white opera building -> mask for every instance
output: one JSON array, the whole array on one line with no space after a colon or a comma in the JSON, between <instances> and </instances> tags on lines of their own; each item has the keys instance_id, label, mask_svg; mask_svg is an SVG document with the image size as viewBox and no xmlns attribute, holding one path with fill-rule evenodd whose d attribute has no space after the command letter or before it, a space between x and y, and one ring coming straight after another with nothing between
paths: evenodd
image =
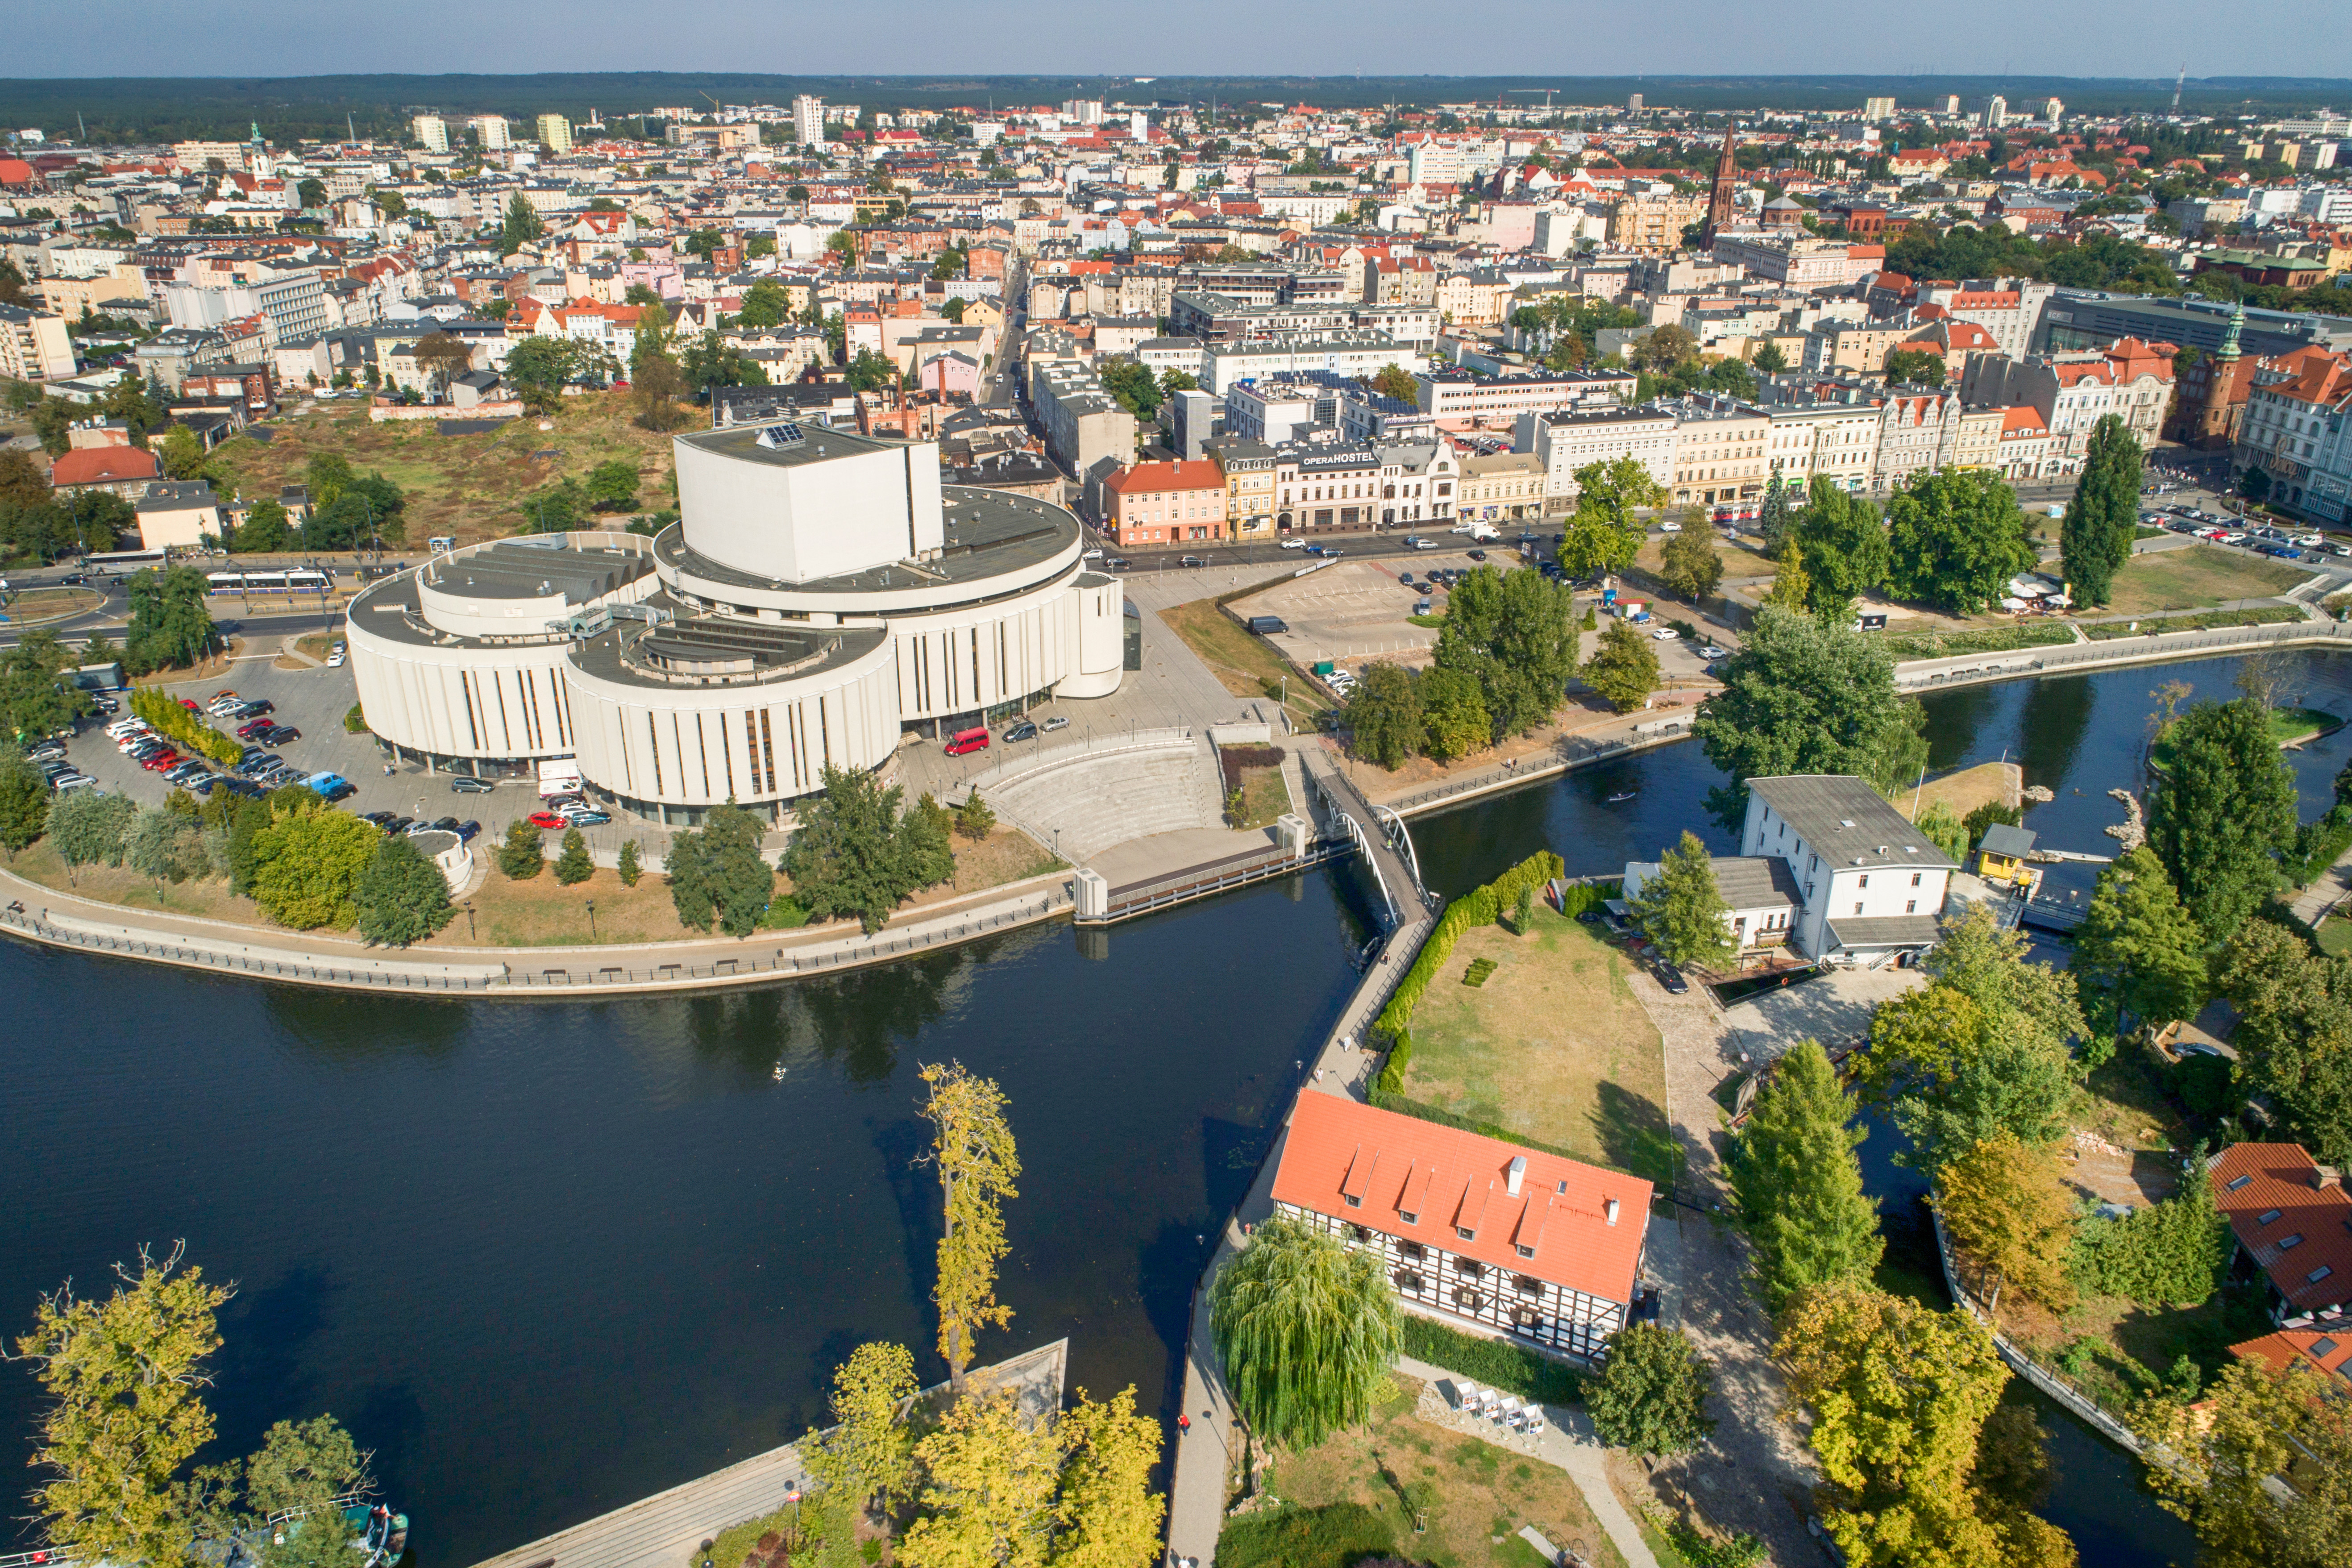
<instances>
[{"instance_id":1,"label":"white opera building","mask_svg":"<svg viewBox=\"0 0 2352 1568\"><path fill-rule=\"evenodd\" d=\"M427 769L490 777L532 775L541 763L572 757L592 799L650 820L688 826L730 798L768 818L820 787L823 767L876 770L909 737L935 738L998 720L1049 698L1098 698L1118 690L1125 664L1127 616L1119 581L1087 566L1079 521L1067 510L1022 496L940 483L937 445L877 439L828 427L779 424L683 434L674 442L681 519L653 539L620 531L528 536L461 549L366 589L349 606L349 651L366 723L390 755Z\"/></svg>"}]
</instances>

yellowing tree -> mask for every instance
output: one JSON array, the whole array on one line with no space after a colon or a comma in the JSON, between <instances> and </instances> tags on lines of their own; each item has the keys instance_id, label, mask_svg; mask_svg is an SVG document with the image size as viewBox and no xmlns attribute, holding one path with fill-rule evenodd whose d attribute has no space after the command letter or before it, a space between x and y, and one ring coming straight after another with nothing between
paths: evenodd
<instances>
[{"instance_id":1,"label":"yellowing tree","mask_svg":"<svg viewBox=\"0 0 2352 1568\"><path fill-rule=\"evenodd\" d=\"M810 1444L809 1468L844 1505L843 1517L852 1517L877 1494L893 1504L904 1501L913 1489L912 1437L900 1417L901 1408L919 1390L911 1354L905 1347L887 1342L872 1342L858 1346L836 1371L830 1408L835 1426L824 1437Z\"/></svg>"},{"instance_id":2,"label":"yellowing tree","mask_svg":"<svg viewBox=\"0 0 2352 1568\"><path fill-rule=\"evenodd\" d=\"M995 1268L1007 1250L1001 1205L1003 1199L1019 1196L1013 1184L1022 1168L1004 1112L1005 1100L996 1084L952 1063L925 1065L920 1073L930 1092L920 1113L934 1125L933 1150L926 1159L936 1167L943 1195L945 1230L939 1244L935 1302L940 1314L939 1350L948 1363L953 1389L961 1400L978 1329L1005 1326L1013 1310L993 1299Z\"/></svg>"},{"instance_id":3,"label":"yellowing tree","mask_svg":"<svg viewBox=\"0 0 2352 1568\"><path fill-rule=\"evenodd\" d=\"M2076 1294L2066 1266L2074 1242L2073 1205L2049 1152L2025 1146L2013 1134L2000 1133L1944 1164L1937 1177L1937 1205L1951 1240L1991 1274L1991 1304L1997 1307L2001 1290L2009 1286L2056 1312L2072 1307Z\"/></svg>"},{"instance_id":4,"label":"yellowing tree","mask_svg":"<svg viewBox=\"0 0 2352 1568\"><path fill-rule=\"evenodd\" d=\"M212 1382L203 1363L221 1344L215 1316L234 1289L205 1284L198 1268L181 1269L182 1247L159 1261L142 1247L137 1270L117 1265L121 1286L104 1302L77 1298L69 1284L41 1299L36 1331L17 1341L17 1357L35 1363L48 1400L33 1463L56 1477L34 1493L47 1544L78 1561L164 1565L188 1562L194 1534L179 1471L214 1435L214 1422L200 1392Z\"/></svg>"},{"instance_id":5,"label":"yellowing tree","mask_svg":"<svg viewBox=\"0 0 2352 1568\"><path fill-rule=\"evenodd\" d=\"M1047 1560L1059 1471L1055 1439L1051 1434L1024 1420L1010 1391L991 1391L951 1405L940 1427L919 1444L915 1453L928 1479L919 1500L927 1514L908 1527L895 1549L896 1561L908 1568L1043 1568Z\"/></svg>"},{"instance_id":6,"label":"yellowing tree","mask_svg":"<svg viewBox=\"0 0 2352 1568\"><path fill-rule=\"evenodd\" d=\"M1150 1473L1159 1459L1162 1438L1159 1423L1136 1412L1133 1385L1100 1405L1081 1395L1078 1405L1062 1416L1055 1434L1064 1450L1053 1561L1055 1568L1144 1568L1159 1560L1165 1499L1150 1489Z\"/></svg>"},{"instance_id":7,"label":"yellowing tree","mask_svg":"<svg viewBox=\"0 0 2352 1568\"><path fill-rule=\"evenodd\" d=\"M2200 1544L2198 1561L2208 1568L2319 1568L2342 1562L2352 1530L2352 1411L2319 1374L2299 1367L2283 1374L2258 1358L2247 1358L2225 1369L2203 1405L2194 1410L2171 1402L2149 1402L2141 1428L2169 1461L2147 1465L2147 1479L2164 1508L2194 1524Z\"/></svg>"}]
</instances>

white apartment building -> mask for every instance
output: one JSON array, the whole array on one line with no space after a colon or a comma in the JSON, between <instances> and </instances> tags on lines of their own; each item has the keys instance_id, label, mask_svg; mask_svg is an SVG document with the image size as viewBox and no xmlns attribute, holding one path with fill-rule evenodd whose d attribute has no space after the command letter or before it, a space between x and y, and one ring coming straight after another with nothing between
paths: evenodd
<instances>
[{"instance_id":1,"label":"white apartment building","mask_svg":"<svg viewBox=\"0 0 2352 1568\"><path fill-rule=\"evenodd\" d=\"M65 381L73 377L77 370L76 357L63 318L7 305L0 305L0 377L30 382Z\"/></svg>"},{"instance_id":2,"label":"white apartment building","mask_svg":"<svg viewBox=\"0 0 2352 1568\"><path fill-rule=\"evenodd\" d=\"M1319 370L1351 378L1373 377L1389 363L1396 364L1415 374L1428 368L1423 353L1381 333L1351 331L1308 338L1276 337L1206 346L1202 352L1202 389L1220 396L1243 379Z\"/></svg>"},{"instance_id":3,"label":"white apartment building","mask_svg":"<svg viewBox=\"0 0 2352 1568\"><path fill-rule=\"evenodd\" d=\"M573 146L572 129L566 117L556 114L544 114L537 117L537 139L551 153L561 154L570 153Z\"/></svg>"},{"instance_id":4,"label":"white apartment building","mask_svg":"<svg viewBox=\"0 0 2352 1568\"><path fill-rule=\"evenodd\" d=\"M1735 230L1716 235L1712 253L1717 260L1741 265L1749 276L1808 291L1846 288L1885 266L1885 247L1758 230Z\"/></svg>"},{"instance_id":5,"label":"white apartment building","mask_svg":"<svg viewBox=\"0 0 2352 1568\"><path fill-rule=\"evenodd\" d=\"M793 108L793 121L797 141L803 146L820 145L824 140L824 107L823 100L816 96L803 94L794 98Z\"/></svg>"},{"instance_id":6,"label":"white apartment building","mask_svg":"<svg viewBox=\"0 0 2352 1568\"><path fill-rule=\"evenodd\" d=\"M1785 862L1803 893L1790 925L1790 941L1807 957L1865 961L1893 952L1924 951L1938 940L1938 919L1955 863L1863 779L1836 774L1751 778L1741 846L1742 857L1774 857Z\"/></svg>"},{"instance_id":7,"label":"white apartment building","mask_svg":"<svg viewBox=\"0 0 2352 1568\"><path fill-rule=\"evenodd\" d=\"M1875 468L1882 414L1875 403L1821 403L1768 405L1770 427L1767 441L1768 487L1774 481L1802 492L1815 476L1828 477L1843 489L1856 492L1869 489Z\"/></svg>"},{"instance_id":8,"label":"white apartment building","mask_svg":"<svg viewBox=\"0 0 2352 1568\"><path fill-rule=\"evenodd\" d=\"M485 115L472 118L467 123L478 139L481 149L487 151L505 151L511 145L509 123L502 115Z\"/></svg>"},{"instance_id":9,"label":"white apartment building","mask_svg":"<svg viewBox=\"0 0 2352 1568\"><path fill-rule=\"evenodd\" d=\"M449 148L447 121L440 115L428 113L415 116L412 121L412 136L426 152L438 154L447 154Z\"/></svg>"},{"instance_id":10,"label":"white apartment building","mask_svg":"<svg viewBox=\"0 0 2352 1568\"><path fill-rule=\"evenodd\" d=\"M1547 372L1487 377L1468 370L1439 368L1416 374L1416 401L1423 411L1436 419L1514 420L1522 414L1624 405L1630 402L1638 379L1629 374L1603 373Z\"/></svg>"},{"instance_id":11,"label":"white apartment building","mask_svg":"<svg viewBox=\"0 0 2352 1568\"><path fill-rule=\"evenodd\" d=\"M1521 414L1514 425L1514 450L1537 454L1544 464L1546 505L1554 511L1569 510L1580 490L1573 477L1578 468L1626 456L1640 460L1663 488L1675 483L1678 424L1673 411L1646 405L1632 409Z\"/></svg>"},{"instance_id":12,"label":"white apartment building","mask_svg":"<svg viewBox=\"0 0 2352 1568\"><path fill-rule=\"evenodd\" d=\"M1765 492L1771 420L1763 409L1724 397L1693 396L1672 405L1678 423L1670 496L1675 504L1696 503L1707 505L1759 500Z\"/></svg>"}]
</instances>

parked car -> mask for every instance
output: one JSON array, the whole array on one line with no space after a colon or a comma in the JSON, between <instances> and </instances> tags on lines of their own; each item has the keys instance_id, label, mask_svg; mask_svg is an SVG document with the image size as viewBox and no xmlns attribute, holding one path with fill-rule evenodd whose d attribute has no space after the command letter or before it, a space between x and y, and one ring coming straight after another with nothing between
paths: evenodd
<instances>
[{"instance_id":1,"label":"parked car","mask_svg":"<svg viewBox=\"0 0 2352 1568\"><path fill-rule=\"evenodd\" d=\"M564 818L551 811L541 810L529 814L526 819L531 826L543 829L560 829L568 826Z\"/></svg>"},{"instance_id":2,"label":"parked car","mask_svg":"<svg viewBox=\"0 0 2352 1568\"><path fill-rule=\"evenodd\" d=\"M261 731L259 738L265 744L275 745L284 744L300 739L302 733L297 727L274 725Z\"/></svg>"},{"instance_id":3,"label":"parked car","mask_svg":"<svg viewBox=\"0 0 2352 1568\"><path fill-rule=\"evenodd\" d=\"M1466 552L1469 559L1478 562L1485 562L1487 558L1484 550L1473 548Z\"/></svg>"},{"instance_id":4,"label":"parked car","mask_svg":"<svg viewBox=\"0 0 2352 1568\"><path fill-rule=\"evenodd\" d=\"M346 663L346 656L344 652L338 650L331 653L326 661L327 668L341 668Z\"/></svg>"},{"instance_id":5,"label":"parked car","mask_svg":"<svg viewBox=\"0 0 2352 1568\"><path fill-rule=\"evenodd\" d=\"M1674 640L1679 637L1679 632L1672 627L1662 626L1652 632L1653 639L1662 641Z\"/></svg>"},{"instance_id":6,"label":"parked car","mask_svg":"<svg viewBox=\"0 0 2352 1568\"><path fill-rule=\"evenodd\" d=\"M431 830L456 833L460 824L455 816L444 816L434 820L427 825Z\"/></svg>"},{"instance_id":7,"label":"parked car","mask_svg":"<svg viewBox=\"0 0 2352 1568\"><path fill-rule=\"evenodd\" d=\"M451 793L470 794L491 793L495 786L492 782L468 776L454 776L450 781Z\"/></svg>"},{"instance_id":8,"label":"parked car","mask_svg":"<svg viewBox=\"0 0 2352 1568\"><path fill-rule=\"evenodd\" d=\"M375 811L358 815L358 819L381 827L393 819L393 814L387 811Z\"/></svg>"},{"instance_id":9,"label":"parked car","mask_svg":"<svg viewBox=\"0 0 2352 1568\"><path fill-rule=\"evenodd\" d=\"M1678 521L1671 520L1661 521L1658 526L1661 532L1667 533L1675 533L1682 531L1682 524Z\"/></svg>"},{"instance_id":10,"label":"parked car","mask_svg":"<svg viewBox=\"0 0 2352 1568\"><path fill-rule=\"evenodd\" d=\"M62 775L51 781L51 788L60 794L75 789L97 787L97 781L87 774L74 773Z\"/></svg>"},{"instance_id":11,"label":"parked car","mask_svg":"<svg viewBox=\"0 0 2352 1568\"><path fill-rule=\"evenodd\" d=\"M1007 743L1033 740L1040 733L1038 726L1033 721L1022 720L1008 727L1003 737Z\"/></svg>"},{"instance_id":12,"label":"parked car","mask_svg":"<svg viewBox=\"0 0 2352 1568\"><path fill-rule=\"evenodd\" d=\"M188 711L194 713L202 711L198 704L192 700L184 698L177 699L180 706Z\"/></svg>"},{"instance_id":13,"label":"parked car","mask_svg":"<svg viewBox=\"0 0 2352 1568\"><path fill-rule=\"evenodd\" d=\"M1071 721L1066 715L1057 715L1047 717L1043 722L1041 728L1044 732L1052 732L1070 726Z\"/></svg>"},{"instance_id":14,"label":"parked car","mask_svg":"<svg viewBox=\"0 0 2352 1568\"><path fill-rule=\"evenodd\" d=\"M461 841L468 843L481 832L482 825L477 820L470 819L459 824L455 830Z\"/></svg>"},{"instance_id":15,"label":"parked car","mask_svg":"<svg viewBox=\"0 0 2352 1568\"><path fill-rule=\"evenodd\" d=\"M1702 658L1709 661L1727 657L1727 650L1709 643L1699 650Z\"/></svg>"},{"instance_id":16,"label":"parked car","mask_svg":"<svg viewBox=\"0 0 2352 1568\"><path fill-rule=\"evenodd\" d=\"M413 819L404 816L396 815L381 825L383 830L388 837L402 836L410 826Z\"/></svg>"},{"instance_id":17,"label":"parked car","mask_svg":"<svg viewBox=\"0 0 2352 1568\"><path fill-rule=\"evenodd\" d=\"M1659 984L1670 994L1679 995L1687 993L1689 987L1686 979L1675 966L1661 958L1653 966L1654 973Z\"/></svg>"},{"instance_id":18,"label":"parked car","mask_svg":"<svg viewBox=\"0 0 2352 1568\"><path fill-rule=\"evenodd\" d=\"M274 727L274 721L265 718L252 720L238 727L235 732L237 738L250 740Z\"/></svg>"},{"instance_id":19,"label":"parked car","mask_svg":"<svg viewBox=\"0 0 2352 1568\"><path fill-rule=\"evenodd\" d=\"M562 814L568 825L573 826L587 826L609 824L612 819L608 814L593 808L583 807L568 811Z\"/></svg>"},{"instance_id":20,"label":"parked car","mask_svg":"<svg viewBox=\"0 0 2352 1568\"><path fill-rule=\"evenodd\" d=\"M239 717L250 718L273 713L275 709L274 702L265 700L257 700L242 703L239 711Z\"/></svg>"},{"instance_id":21,"label":"parked car","mask_svg":"<svg viewBox=\"0 0 2352 1568\"><path fill-rule=\"evenodd\" d=\"M1296 537L1286 537L1279 542L1279 547L1286 550L1306 548L1307 542L1303 538Z\"/></svg>"},{"instance_id":22,"label":"parked car","mask_svg":"<svg viewBox=\"0 0 2352 1568\"><path fill-rule=\"evenodd\" d=\"M141 759L141 766L148 771L160 772L172 766L181 760L181 755L176 750L168 749Z\"/></svg>"}]
</instances>

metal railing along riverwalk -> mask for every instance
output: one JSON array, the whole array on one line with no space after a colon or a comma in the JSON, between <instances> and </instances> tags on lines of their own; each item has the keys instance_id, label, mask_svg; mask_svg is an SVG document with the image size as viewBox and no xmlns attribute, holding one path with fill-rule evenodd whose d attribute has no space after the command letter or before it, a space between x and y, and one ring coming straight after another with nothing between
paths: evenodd
<instances>
[{"instance_id":1,"label":"metal railing along riverwalk","mask_svg":"<svg viewBox=\"0 0 2352 1568\"><path fill-rule=\"evenodd\" d=\"M1667 720L1654 732L1596 742L1578 736L1563 737L1555 746L1550 757L1520 759L1517 766L1492 769L1476 775L1448 782L1382 803L1389 808L1403 814L1423 809L1457 798L1465 798L1551 777L1616 756L1660 746L1686 738L1691 729L1687 720Z\"/></svg>"},{"instance_id":2,"label":"metal railing along riverwalk","mask_svg":"<svg viewBox=\"0 0 2352 1568\"><path fill-rule=\"evenodd\" d=\"M2312 645L2352 646L2352 624L2304 620L2250 626L2215 628L2184 633L2146 633L2041 649L2021 649L1907 662L1895 667L1897 687L1909 691L2060 672L2072 668L2117 666L2179 658L2208 657L2241 648Z\"/></svg>"}]
</instances>

